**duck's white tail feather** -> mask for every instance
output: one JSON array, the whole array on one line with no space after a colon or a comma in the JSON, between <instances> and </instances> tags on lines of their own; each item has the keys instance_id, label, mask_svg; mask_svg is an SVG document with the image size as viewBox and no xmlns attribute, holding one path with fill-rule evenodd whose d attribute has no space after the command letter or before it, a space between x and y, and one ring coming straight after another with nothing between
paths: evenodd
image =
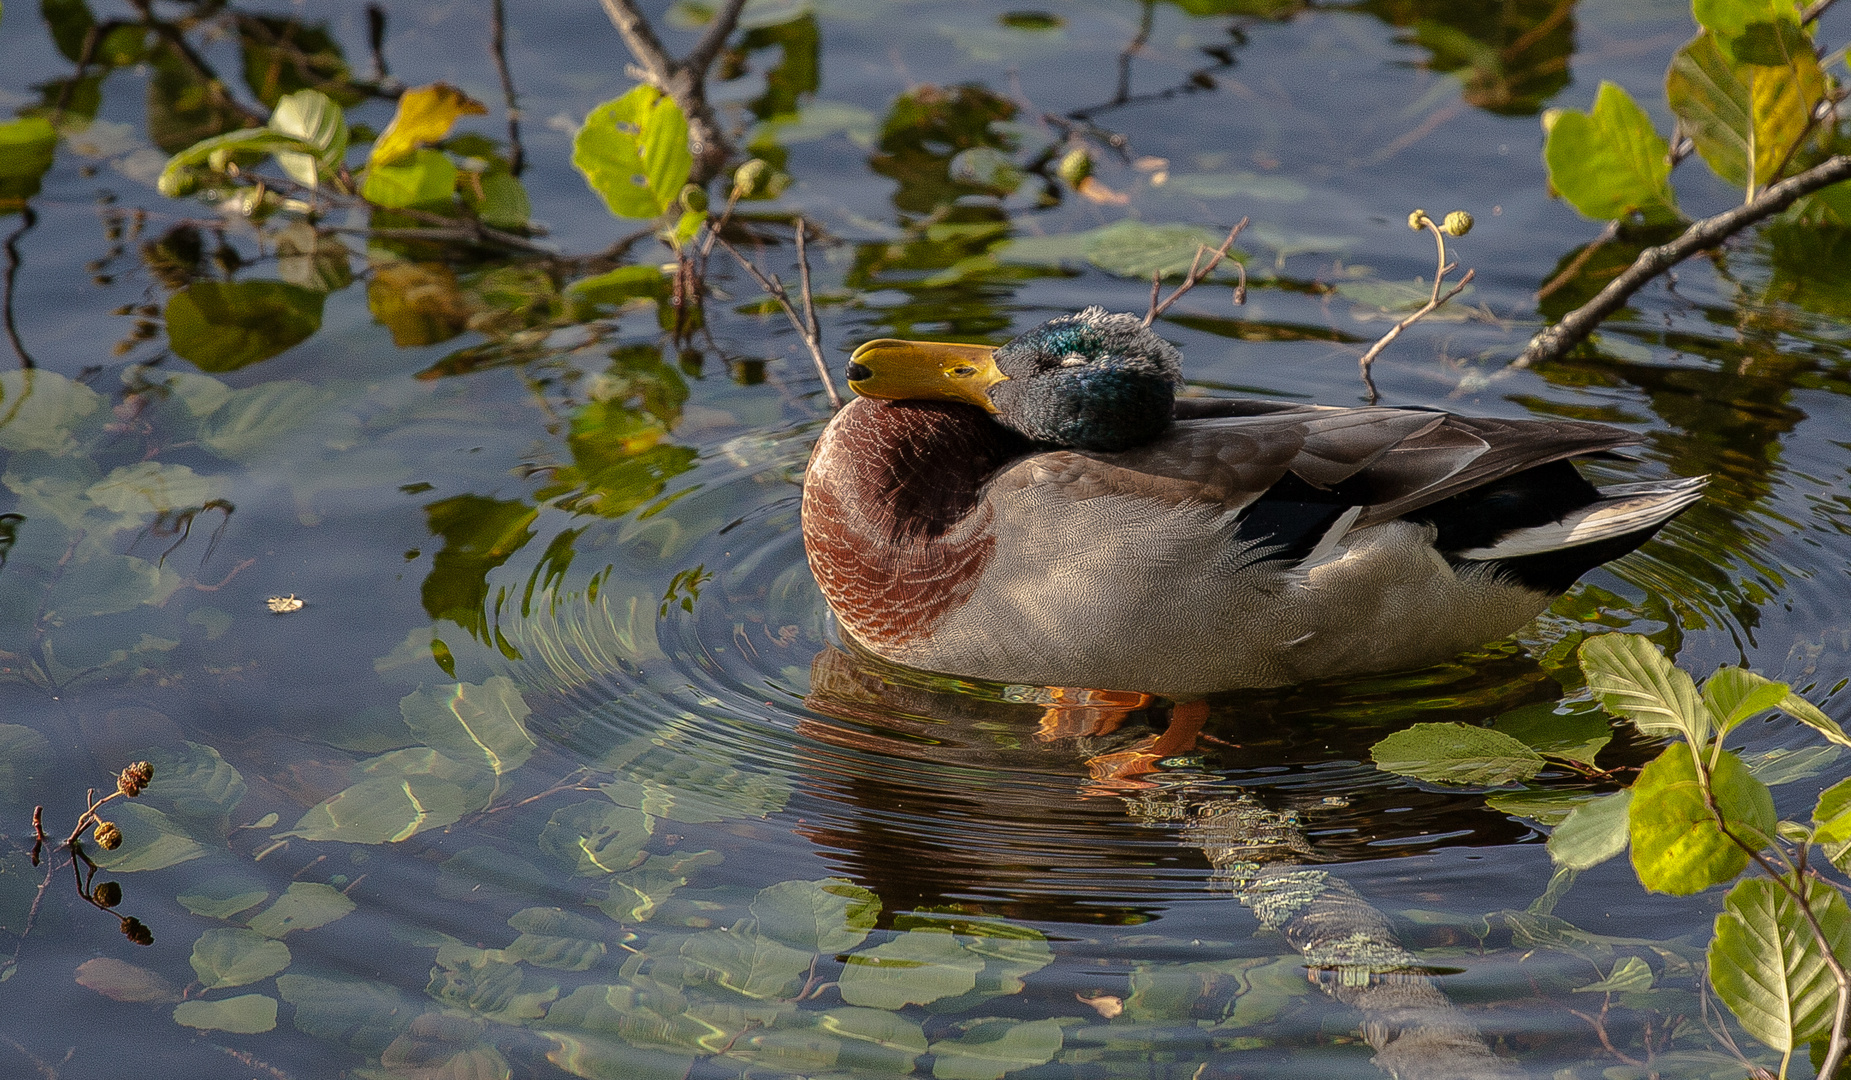
<instances>
[{"instance_id":1,"label":"duck's white tail feather","mask_svg":"<svg viewBox=\"0 0 1851 1080\"><path fill-rule=\"evenodd\" d=\"M1506 534L1490 545L1457 552L1457 558L1476 561L1499 560L1552 552L1608 540L1656 527L1702 497L1708 476L1673 480L1614 485L1600 489L1601 500L1548 524L1521 529Z\"/></svg>"}]
</instances>

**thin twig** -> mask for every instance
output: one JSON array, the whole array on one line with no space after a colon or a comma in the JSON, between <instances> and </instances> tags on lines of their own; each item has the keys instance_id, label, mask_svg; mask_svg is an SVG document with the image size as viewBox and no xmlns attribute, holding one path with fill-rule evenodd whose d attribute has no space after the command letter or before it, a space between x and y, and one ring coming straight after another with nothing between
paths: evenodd
<instances>
[{"instance_id":1,"label":"thin twig","mask_svg":"<svg viewBox=\"0 0 1851 1080\"><path fill-rule=\"evenodd\" d=\"M1817 20L1836 3L1836 0L1817 0L1805 9L1801 16L1801 25L1805 26Z\"/></svg>"},{"instance_id":2,"label":"thin twig","mask_svg":"<svg viewBox=\"0 0 1851 1080\"><path fill-rule=\"evenodd\" d=\"M504 95L510 145L510 172L517 177L523 172L525 163L519 123L521 114L516 91L506 53L506 44L504 0L492 0L491 21L491 49Z\"/></svg>"},{"instance_id":3,"label":"thin twig","mask_svg":"<svg viewBox=\"0 0 1851 1080\"><path fill-rule=\"evenodd\" d=\"M1606 1050L1625 1064L1642 1069L1647 1067L1645 1063L1622 1052L1614 1046L1605 1028L1604 1020L1611 1002L1604 1002L1598 1019L1573 1008L1567 1011L1589 1023L1594 1029L1602 1045Z\"/></svg>"},{"instance_id":4,"label":"thin twig","mask_svg":"<svg viewBox=\"0 0 1851 1080\"><path fill-rule=\"evenodd\" d=\"M372 81L377 84L384 85L391 79L384 52L384 44L387 26L387 13L379 3L369 3L365 8L368 25L368 40L372 63Z\"/></svg>"},{"instance_id":5,"label":"thin twig","mask_svg":"<svg viewBox=\"0 0 1851 1080\"><path fill-rule=\"evenodd\" d=\"M835 388L820 346L820 335L814 336L791 302L786 289L775 274L768 276L761 271L730 243L715 234L716 242L730 254L779 305L808 348L833 408L839 409L843 403ZM807 308L811 302L806 288L805 304ZM807 265L803 275L807 281Z\"/></svg>"},{"instance_id":6,"label":"thin twig","mask_svg":"<svg viewBox=\"0 0 1851 1080\"><path fill-rule=\"evenodd\" d=\"M1184 295L1212 273L1229 253L1235 240L1248 224L1249 219L1244 217L1232 227L1219 248L1215 249L1205 265L1198 265L1207 249L1205 245L1199 246L1189 272L1182 283L1166 298L1159 303L1157 298L1161 278L1154 275L1150 304L1142 325L1148 327ZM1243 266L1240 290L1236 303L1244 302L1245 276Z\"/></svg>"},{"instance_id":7,"label":"thin twig","mask_svg":"<svg viewBox=\"0 0 1851 1080\"><path fill-rule=\"evenodd\" d=\"M19 358L22 370L36 368L35 361L26 349L17 329L14 312L14 299L17 274L21 261L17 246L18 239L36 225L37 217L31 206L23 206L21 226L10 234L4 242L5 264L4 278L0 283L0 317L9 340Z\"/></svg>"},{"instance_id":8,"label":"thin twig","mask_svg":"<svg viewBox=\"0 0 1851 1080\"><path fill-rule=\"evenodd\" d=\"M689 120L690 144L696 163L694 182L703 183L715 174L732 152L705 97L704 81L708 70L736 26L746 0L730 0L714 17L701 39L681 62L675 61L633 0L600 0L601 5L639 65L639 76L673 98Z\"/></svg>"},{"instance_id":9,"label":"thin twig","mask_svg":"<svg viewBox=\"0 0 1851 1080\"><path fill-rule=\"evenodd\" d=\"M800 275L800 291L806 325L806 339L820 343L820 330L814 308L810 269L806 250L806 224L804 218L798 217L795 227L795 243Z\"/></svg>"},{"instance_id":10,"label":"thin twig","mask_svg":"<svg viewBox=\"0 0 1851 1080\"><path fill-rule=\"evenodd\" d=\"M1512 365L1518 368L1557 359L1587 338L1605 318L1620 309L1635 293L1654 278L1697 252L1711 248L1747 227L1783 211L1804 196L1851 177L1851 155L1839 155L1766 189L1754 200L1720 214L1695 222L1674 241L1644 250L1629 267L1590 300L1538 334Z\"/></svg>"},{"instance_id":11,"label":"thin twig","mask_svg":"<svg viewBox=\"0 0 1851 1080\"><path fill-rule=\"evenodd\" d=\"M269 116L261 110L246 105L233 96L217 73L192 47L178 27L158 18L152 8L152 0L129 0L140 14L144 24L167 42L174 54L196 79L205 84L207 99L231 110L247 121L247 126L265 126Z\"/></svg>"},{"instance_id":12,"label":"thin twig","mask_svg":"<svg viewBox=\"0 0 1851 1080\"><path fill-rule=\"evenodd\" d=\"M1443 295L1436 296L1421 308L1398 323L1379 339L1358 361L1371 404L1379 397L1372 380L1371 366L1378 355L1408 327L1452 299L1465 289L1475 276L1475 269L1468 269L1459 282ZM1449 270L1453 267L1449 265L1445 268Z\"/></svg>"}]
</instances>

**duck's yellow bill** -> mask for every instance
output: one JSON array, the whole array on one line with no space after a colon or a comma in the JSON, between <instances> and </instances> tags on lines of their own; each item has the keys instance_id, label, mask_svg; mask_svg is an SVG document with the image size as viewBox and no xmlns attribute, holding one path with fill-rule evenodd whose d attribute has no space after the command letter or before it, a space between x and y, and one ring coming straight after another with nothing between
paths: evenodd
<instances>
[{"instance_id":1,"label":"duck's yellow bill","mask_svg":"<svg viewBox=\"0 0 1851 1080\"><path fill-rule=\"evenodd\" d=\"M989 398L989 389L1008 378L995 366L993 346L913 341L898 339L877 339L861 345L852 355L849 367L849 386L859 395L877 398L954 400L974 404L992 413L999 411Z\"/></svg>"}]
</instances>

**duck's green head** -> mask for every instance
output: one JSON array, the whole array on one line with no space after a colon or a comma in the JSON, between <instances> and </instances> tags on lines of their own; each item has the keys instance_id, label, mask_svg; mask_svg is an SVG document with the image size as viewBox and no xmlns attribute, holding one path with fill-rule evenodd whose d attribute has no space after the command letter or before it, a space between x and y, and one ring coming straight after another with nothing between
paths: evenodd
<instances>
[{"instance_id":1,"label":"duck's green head","mask_svg":"<svg viewBox=\"0 0 1851 1080\"><path fill-rule=\"evenodd\" d=\"M985 409L1003 424L1040 443L1098 451L1124 450L1155 438L1171 421L1176 389L1181 385L1180 352L1146 328L1138 317L1091 308L1041 324L1000 347L882 339L865 343L852 356L848 371L851 388L861 395L878 398L964 401Z\"/></svg>"}]
</instances>

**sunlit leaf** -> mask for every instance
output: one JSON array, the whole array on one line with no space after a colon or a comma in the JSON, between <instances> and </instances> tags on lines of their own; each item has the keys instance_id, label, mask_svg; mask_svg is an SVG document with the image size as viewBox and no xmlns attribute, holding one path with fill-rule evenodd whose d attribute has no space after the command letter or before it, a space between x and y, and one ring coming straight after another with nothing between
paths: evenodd
<instances>
[{"instance_id":1,"label":"sunlit leaf","mask_svg":"<svg viewBox=\"0 0 1851 1080\"><path fill-rule=\"evenodd\" d=\"M1638 956L1629 956L1617 961L1608 976L1596 982L1576 988L1574 992L1599 993L1632 992L1649 990L1654 984L1655 976L1649 964Z\"/></svg>"},{"instance_id":2,"label":"sunlit leaf","mask_svg":"<svg viewBox=\"0 0 1851 1080\"><path fill-rule=\"evenodd\" d=\"M512 680L504 676L492 676L482 684L462 683L416 691L399 700L403 721L415 736L452 760L483 765L499 775L516 769L530 757L537 744L522 725L530 711Z\"/></svg>"},{"instance_id":3,"label":"sunlit leaf","mask_svg":"<svg viewBox=\"0 0 1851 1080\"><path fill-rule=\"evenodd\" d=\"M1726 896L1708 952L1710 979L1719 996L1753 1036L1782 1053L1829 1033L1837 997L1837 985L1799 904L1778 881L1754 876L1737 883ZM1839 890L1813 881L1809 905L1832 953L1840 957L1851 954L1851 911Z\"/></svg>"},{"instance_id":4,"label":"sunlit leaf","mask_svg":"<svg viewBox=\"0 0 1851 1080\"><path fill-rule=\"evenodd\" d=\"M1651 119L1620 86L1603 81L1590 114L1568 109L1556 115L1547 133L1544 154L1552 186L1584 215L1597 220L1619 219L1637 210L1648 222L1675 219L1679 214L1670 184L1666 142L1654 130Z\"/></svg>"},{"instance_id":5,"label":"sunlit leaf","mask_svg":"<svg viewBox=\"0 0 1851 1080\"><path fill-rule=\"evenodd\" d=\"M643 849L654 827L654 819L638 810L617 806L604 799L591 799L572 804L555 811L541 832L538 843L541 850L563 861L581 876L597 876L624 870L640 861Z\"/></svg>"},{"instance_id":6,"label":"sunlit leaf","mask_svg":"<svg viewBox=\"0 0 1851 1080\"><path fill-rule=\"evenodd\" d=\"M593 1080L683 1080L695 1062L694 1052L717 1053L736 1033L718 1025L692 1023L680 1012L681 1002L663 1004L673 1015L664 1015L649 1007L635 988L621 985L586 985L553 1005L537 1029L555 1044L547 1059L572 1075Z\"/></svg>"},{"instance_id":7,"label":"sunlit leaf","mask_svg":"<svg viewBox=\"0 0 1851 1080\"><path fill-rule=\"evenodd\" d=\"M220 1000L195 1000L183 1002L176 1006L173 1015L175 1022L185 1026L205 1030L218 1030L238 1034L255 1034L269 1031L275 1028L278 1004L276 1000L264 995L249 994Z\"/></svg>"},{"instance_id":8,"label":"sunlit leaf","mask_svg":"<svg viewBox=\"0 0 1851 1080\"><path fill-rule=\"evenodd\" d=\"M1811 819L1818 825L1814 838L1816 842L1823 844L1836 844L1851 840L1851 778L1833 785L1820 793Z\"/></svg>"},{"instance_id":9,"label":"sunlit leaf","mask_svg":"<svg viewBox=\"0 0 1851 1080\"><path fill-rule=\"evenodd\" d=\"M314 158L319 151L315 145L295 135L265 127L261 128L240 128L195 143L170 157L157 180L157 190L171 198L188 194L192 185L191 170L203 165L222 173L227 162L235 160L237 155L256 156L292 153Z\"/></svg>"},{"instance_id":10,"label":"sunlit leaf","mask_svg":"<svg viewBox=\"0 0 1851 1080\"><path fill-rule=\"evenodd\" d=\"M326 884L300 881L292 883L274 903L249 921L249 929L267 937L279 939L292 932L318 928L340 919L354 910L356 904L341 892Z\"/></svg>"},{"instance_id":11,"label":"sunlit leaf","mask_svg":"<svg viewBox=\"0 0 1851 1080\"><path fill-rule=\"evenodd\" d=\"M1719 736L1727 733L1740 723L1766 710L1777 707L1791 692L1788 685L1770 680L1737 666L1719 668L1705 683L1702 690L1703 699L1716 721Z\"/></svg>"},{"instance_id":12,"label":"sunlit leaf","mask_svg":"<svg viewBox=\"0 0 1851 1080\"><path fill-rule=\"evenodd\" d=\"M246 985L273 976L288 966L291 961L290 951L284 943L252 930L223 928L206 930L194 944L190 962L201 984L208 990Z\"/></svg>"},{"instance_id":13,"label":"sunlit leaf","mask_svg":"<svg viewBox=\"0 0 1851 1080\"><path fill-rule=\"evenodd\" d=\"M1391 735L1375 744L1370 753L1380 769L1430 782L1495 786L1535 776L1546 764L1544 758L1522 742L1503 732L1455 723L1421 723Z\"/></svg>"},{"instance_id":14,"label":"sunlit leaf","mask_svg":"<svg viewBox=\"0 0 1851 1080\"><path fill-rule=\"evenodd\" d=\"M383 983L366 979L326 978L296 974L282 974L275 982L282 999L294 1007L293 1022L298 1031L369 1054L378 1054L408 1026L419 1007L398 990Z\"/></svg>"},{"instance_id":15,"label":"sunlit leaf","mask_svg":"<svg viewBox=\"0 0 1851 1080\"><path fill-rule=\"evenodd\" d=\"M1580 709L1566 713L1558 712L1555 703L1541 702L1501 714L1492 722L1495 730L1511 736L1543 755L1592 765L1601 749L1612 740L1613 731L1605 715L1584 705Z\"/></svg>"},{"instance_id":16,"label":"sunlit leaf","mask_svg":"<svg viewBox=\"0 0 1851 1080\"><path fill-rule=\"evenodd\" d=\"M1731 38L1741 34L1752 24L1785 21L1797 24L1797 10L1792 0L1692 0L1692 14L1698 24L1723 38Z\"/></svg>"},{"instance_id":17,"label":"sunlit leaf","mask_svg":"<svg viewBox=\"0 0 1851 1080\"><path fill-rule=\"evenodd\" d=\"M17 208L39 192L42 178L50 168L54 159L57 136L50 122L42 117L28 117L0 123L0 213Z\"/></svg>"},{"instance_id":18,"label":"sunlit leaf","mask_svg":"<svg viewBox=\"0 0 1851 1080\"><path fill-rule=\"evenodd\" d=\"M74 975L77 983L115 1001L136 1003L181 1001L181 990L159 974L145 968L112 958L93 958L79 965Z\"/></svg>"},{"instance_id":19,"label":"sunlit leaf","mask_svg":"<svg viewBox=\"0 0 1851 1080\"><path fill-rule=\"evenodd\" d=\"M842 878L828 878L816 881L788 881L760 890L751 907L759 932L804 952L830 954L845 952L861 944L879 916L880 902L874 894Z\"/></svg>"},{"instance_id":20,"label":"sunlit leaf","mask_svg":"<svg viewBox=\"0 0 1851 1080\"><path fill-rule=\"evenodd\" d=\"M686 118L674 100L652 86L640 85L623 96L598 106L590 113L574 139L573 165L584 175L591 189L603 198L610 212L620 217L648 218L660 215L673 206L693 167Z\"/></svg>"},{"instance_id":21,"label":"sunlit leaf","mask_svg":"<svg viewBox=\"0 0 1851 1080\"><path fill-rule=\"evenodd\" d=\"M254 280L238 282L201 281L187 286L170 297L164 314L172 351L206 372L219 372L235 370L278 355L313 335L321 326L325 294L276 280Z\"/></svg>"},{"instance_id":22,"label":"sunlit leaf","mask_svg":"<svg viewBox=\"0 0 1851 1080\"><path fill-rule=\"evenodd\" d=\"M851 1005L896 1009L908 1004L923 1004L969 992L975 987L977 974L984 968L984 960L968 950L950 932L914 931L900 934L891 941L847 956L840 980L840 995Z\"/></svg>"},{"instance_id":23,"label":"sunlit leaf","mask_svg":"<svg viewBox=\"0 0 1851 1080\"><path fill-rule=\"evenodd\" d=\"M1790 692L1777 704L1780 709L1822 734L1831 742L1840 746L1851 746L1851 738L1838 723L1825 714L1809 701L1797 693Z\"/></svg>"},{"instance_id":24,"label":"sunlit leaf","mask_svg":"<svg viewBox=\"0 0 1851 1080\"><path fill-rule=\"evenodd\" d=\"M751 999L781 999L795 994L798 979L812 962L814 953L784 945L756 931L749 922L729 929L707 931L690 936L681 945L680 956L699 977Z\"/></svg>"},{"instance_id":25,"label":"sunlit leaf","mask_svg":"<svg viewBox=\"0 0 1851 1080\"><path fill-rule=\"evenodd\" d=\"M1579 806L1597 797L1586 791L1547 789L1528 789L1502 792L1488 796L1484 801L1487 807L1510 815L1527 819L1551 828L1557 827Z\"/></svg>"},{"instance_id":26,"label":"sunlit leaf","mask_svg":"<svg viewBox=\"0 0 1851 1080\"><path fill-rule=\"evenodd\" d=\"M1685 896L1731 880L1745 868L1749 856L1718 829L1704 798L1689 746L1673 744L1644 768L1635 783L1628 815L1633 865L1643 886L1653 891ZM1776 818L1769 789L1751 776L1734 753L1722 752L1710 776L1716 802L1736 835L1758 849L1775 828Z\"/></svg>"},{"instance_id":27,"label":"sunlit leaf","mask_svg":"<svg viewBox=\"0 0 1851 1080\"><path fill-rule=\"evenodd\" d=\"M1048 1019L1025 1022L1011 1019L991 1017L964 1021L956 1027L962 1033L954 1039L942 1039L931 1044L930 1051L934 1056L933 1076L938 1080L999 1080L1008 1072L1042 1065L1052 1060L1062 1047L1063 1037L1059 1021Z\"/></svg>"},{"instance_id":28,"label":"sunlit leaf","mask_svg":"<svg viewBox=\"0 0 1851 1080\"><path fill-rule=\"evenodd\" d=\"M1630 811L1633 789L1624 789L1579 805L1553 830L1547 845L1554 864L1573 870L1584 870L1603 863L1624 851L1629 843Z\"/></svg>"},{"instance_id":29,"label":"sunlit leaf","mask_svg":"<svg viewBox=\"0 0 1851 1080\"><path fill-rule=\"evenodd\" d=\"M1726 181L1740 188L1749 183L1751 162L1757 188L1773 182L1778 171L1792 162L1797 145L1811 129L1810 112L1824 92L1824 77L1807 36L1790 20L1755 24L1754 40L1762 44L1752 49L1733 41L1721 42L1710 32L1701 33L1674 56L1667 77L1667 101L1706 162Z\"/></svg>"},{"instance_id":30,"label":"sunlit leaf","mask_svg":"<svg viewBox=\"0 0 1851 1080\"><path fill-rule=\"evenodd\" d=\"M1707 742L1714 726L1708 707L1701 702L1690 676L1670 663L1656 645L1642 635L1610 633L1587 638L1578 651L1590 690L1607 710L1627 718L1648 736L1681 735L1697 747Z\"/></svg>"},{"instance_id":31,"label":"sunlit leaf","mask_svg":"<svg viewBox=\"0 0 1851 1080\"><path fill-rule=\"evenodd\" d=\"M208 850L189 835L181 825L154 808L136 803L111 806L106 817L117 824L124 836L121 845L113 851L101 851L93 844L87 849L98 865L114 873L125 873L163 869L202 857Z\"/></svg>"},{"instance_id":32,"label":"sunlit leaf","mask_svg":"<svg viewBox=\"0 0 1851 1080\"><path fill-rule=\"evenodd\" d=\"M421 146L442 140L461 116L486 114L486 108L455 88L442 82L409 89L401 96L392 120L374 143L368 159L369 184L373 168L380 165L390 166L412 156Z\"/></svg>"},{"instance_id":33,"label":"sunlit leaf","mask_svg":"<svg viewBox=\"0 0 1851 1080\"><path fill-rule=\"evenodd\" d=\"M556 908L531 907L519 911L508 919L508 925L521 933L504 951L508 957L538 967L571 971L587 970L603 958L607 950L603 941L604 925L582 916Z\"/></svg>"},{"instance_id":34,"label":"sunlit leaf","mask_svg":"<svg viewBox=\"0 0 1851 1080\"><path fill-rule=\"evenodd\" d=\"M453 202L459 171L448 156L437 150L421 149L412 152L408 157L388 163L369 164L360 189L362 196L374 204L389 208L422 208L441 209Z\"/></svg>"},{"instance_id":35,"label":"sunlit leaf","mask_svg":"<svg viewBox=\"0 0 1851 1080\"><path fill-rule=\"evenodd\" d=\"M281 97L268 121L271 129L300 139L315 149L314 162L324 168L334 169L343 161L349 138L349 130L341 106L326 95L314 89L306 89ZM295 176L300 182L314 186L312 170L307 180Z\"/></svg>"},{"instance_id":36,"label":"sunlit leaf","mask_svg":"<svg viewBox=\"0 0 1851 1080\"><path fill-rule=\"evenodd\" d=\"M314 840L330 840L370 844L399 842L428 829L445 827L486 806L496 790L496 775L482 766L458 763L427 747L411 747L368 760L355 770L356 783L306 812L290 831L278 835Z\"/></svg>"}]
</instances>

